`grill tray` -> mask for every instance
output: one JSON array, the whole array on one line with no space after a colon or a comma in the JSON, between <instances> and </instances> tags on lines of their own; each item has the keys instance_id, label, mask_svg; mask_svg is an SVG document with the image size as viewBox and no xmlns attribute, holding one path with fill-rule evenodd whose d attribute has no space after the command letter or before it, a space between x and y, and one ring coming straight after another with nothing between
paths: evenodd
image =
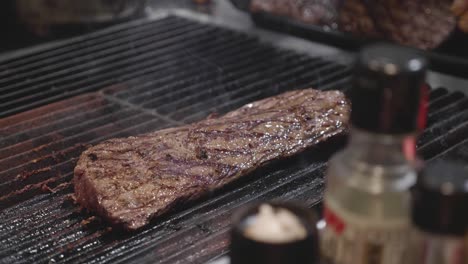
<instances>
[{"instance_id":1,"label":"grill tray","mask_svg":"<svg viewBox=\"0 0 468 264\"><path fill-rule=\"evenodd\" d=\"M202 263L226 252L230 213L236 208L251 201L268 199L299 200L311 207L320 202L323 189L323 175L328 157L343 145L343 140L338 139L286 160L275 162L228 186L191 204L181 206L138 232L129 234L113 230L93 216L81 211L70 199L73 189L70 183L73 169L77 159L86 146L109 138L134 135L198 120L213 112L223 113L249 102L288 90L312 86L324 89L347 89L349 85L349 67L291 51L276 48L245 34L173 15L153 20L142 20L121 25L54 46L0 61L0 95L1 99L0 121L0 263ZM440 88L431 92L429 123L419 142L419 152L427 160L446 157L468 159L468 99L464 94Z\"/></svg>"}]
</instances>

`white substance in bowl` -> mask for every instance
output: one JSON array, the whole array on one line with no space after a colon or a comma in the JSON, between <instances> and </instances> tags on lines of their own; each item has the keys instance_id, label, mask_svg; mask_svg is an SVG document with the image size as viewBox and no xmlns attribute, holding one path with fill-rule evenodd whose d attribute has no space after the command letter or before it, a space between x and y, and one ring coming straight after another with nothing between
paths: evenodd
<instances>
[{"instance_id":1,"label":"white substance in bowl","mask_svg":"<svg viewBox=\"0 0 468 264\"><path fill-rule=\"evenodd\" d=\"M259 213L251 218L247 224L247 226L244 231L245 236L251 239L268 243L286 243L301 240L306 238L307 232L300 219L287 209L280 208L276 209L269 205L264 204L259 207Z\"/></svg>"}]
</instances>

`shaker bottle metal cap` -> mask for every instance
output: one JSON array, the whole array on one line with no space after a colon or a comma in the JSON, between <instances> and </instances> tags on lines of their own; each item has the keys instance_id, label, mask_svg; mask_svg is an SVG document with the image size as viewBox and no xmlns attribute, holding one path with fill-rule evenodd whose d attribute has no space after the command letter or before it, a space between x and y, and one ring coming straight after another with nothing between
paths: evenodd
<instances>
[{"instance_id":1,"label":"shaker bottle metal cap","mask_svg":"<svg viewBox=\"0 0 468 264\"><path fill-rule=\"evenodd\" d=\"M351 119L353 126L371 132L386 134L402 134L411 133L417 130L422 94L425 88L424 83L427 66L427 61L420 53L414 50L394 45L384 44L379 44L364 48L361 52L355 65L355 77L351 92L352 110Z\"/></svg>"},{"instance_id":2,"label":"shaker bottle metal cap","mask_svg":"<svg viewBox=\"0 0 468 264\"><path fill-rule=\"evenodd\" d=\"M420 229L427 232L436 234L460 236L465 235L468 230L468 171L461 163L450 161L440 161L426 167L421 173L420 177L416 186L413 191L412 212L412 219L414 224Z\"/></svg>"}]
</instances>

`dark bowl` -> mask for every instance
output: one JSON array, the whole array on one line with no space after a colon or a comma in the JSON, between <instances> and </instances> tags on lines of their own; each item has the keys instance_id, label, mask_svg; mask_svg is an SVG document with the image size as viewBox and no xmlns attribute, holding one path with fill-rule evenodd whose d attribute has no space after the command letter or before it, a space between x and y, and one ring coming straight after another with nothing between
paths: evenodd
<instances>
[{"instance_id":1,"label":"dark bowl","mask_svg":"<svg viewBox=\"0 0 468 264\"><path fill-rule=\"evenodd\" d=\"M318 232L316 226L318 219L316 215L311 209L305 208L295 204L279 202L270 202L266 203L257 203L243 208L236 212L233 217L233 225L231 233L231 241L230 248L231 264L261 264L265 263L272 264L301 263L319 263L319 247ZM258 241L245 236L244 231L246 224L246 219L258 213L258 210L261 204L268 204L275 208L285 208L297 216L301 221L307 231L307 235L305 239L301 240L283 243L270 243Z\"/></svg>"}]
</instances>

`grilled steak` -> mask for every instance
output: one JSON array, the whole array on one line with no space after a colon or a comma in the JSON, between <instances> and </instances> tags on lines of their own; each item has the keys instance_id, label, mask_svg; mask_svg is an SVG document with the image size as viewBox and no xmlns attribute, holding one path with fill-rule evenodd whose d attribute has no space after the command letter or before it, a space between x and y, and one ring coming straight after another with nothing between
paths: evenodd
<instances>
[{"instance_id":1,"label":"grilled steak","mask_svg":"<svg viewBox=\"0 0 468 264\"><path fill-rule=\"evenodd\" d=\"M135 137L112 139L90 148L82 154L75 169L74 182L76 200L84 207L106 219L112 224L131 230L137 229L147 224L150 219L167 211L179 202L193 199L222 186L240 177L274 159L292 155L331 137L346 131L350 107L342 93L337 91L322 92L310 89L289 92L252 103L218 118L209 118L193 124L174 128L166 129Z\"/></svg>"}]
</instances>

